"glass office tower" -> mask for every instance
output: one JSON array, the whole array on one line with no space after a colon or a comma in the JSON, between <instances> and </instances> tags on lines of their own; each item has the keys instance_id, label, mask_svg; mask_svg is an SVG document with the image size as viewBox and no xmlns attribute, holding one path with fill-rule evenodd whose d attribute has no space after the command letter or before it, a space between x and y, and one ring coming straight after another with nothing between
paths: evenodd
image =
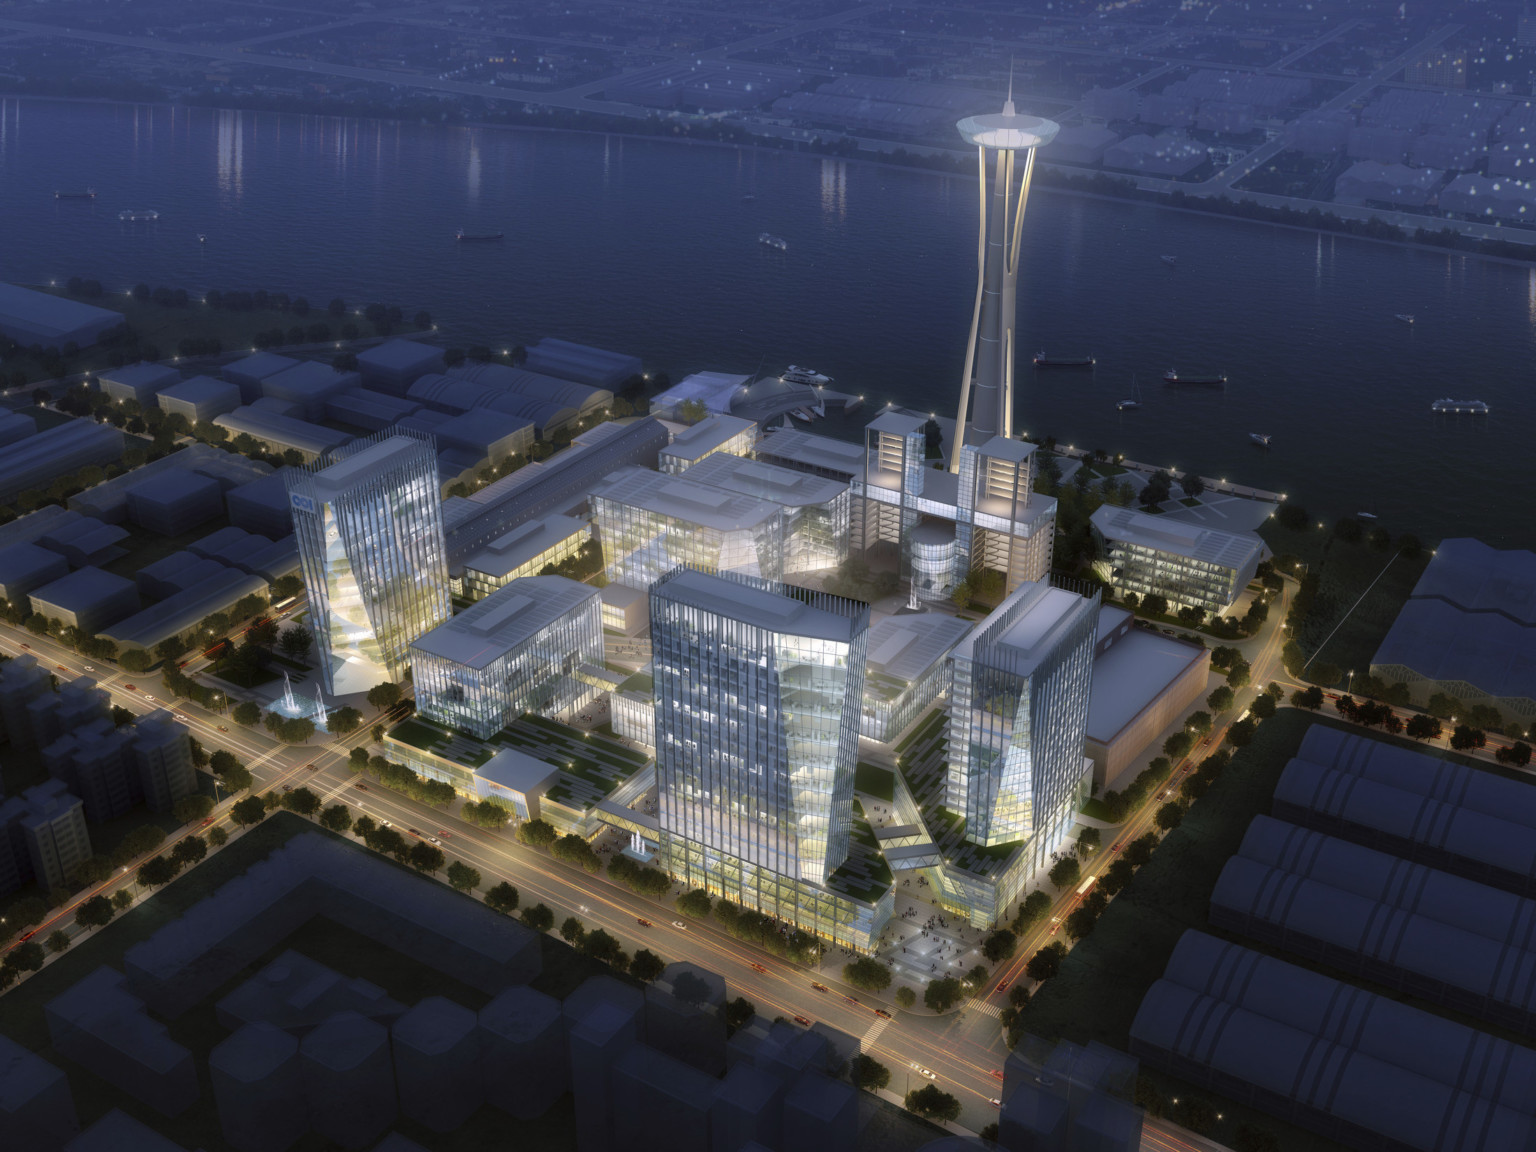
<instances>
[{"instance_id":1,"label":"glass office tower","mask_svg":"<svg viewBox=\"0 0 1536 1152\"><path fill-rule=\"evenodd\" d=\"M383 682L404 679L412 640L451 617L451 609L435 448L430 436L396 428L350 443L321 457L306 469L289 473L287 484L325 692L334 695L352 694Z\"/></svg>"},{"instance_id":2,"label":"glass office tower","mask_svg":"<svg viewBox=\"0 0 1536 1152\"><path fill-rule=\"evenodd\" d=\"M1034 839L1034 866L1067 831L1091 770L1084 755L1094 645L1097 629L1098 601L1043 583L1029 583L1010 595L954 652L949 741L950 759L946 806L966 818L965 838L986 847Z\"/></svg>"},{"instance_id":3,"label":"glass office tower","mask_svg":"<svg viewBox=\"0 0 1536 1152\"><path fill-rule=\"evenodd\" d=\"M663 864L686 881L824 936L840 939L837 922L875 912L840 899L834 875L849 857L854 782L870 609L862 603L756 578L683 568L664 577L650 591L656 706L657 779Z\"/></svg>"}]
</instances>

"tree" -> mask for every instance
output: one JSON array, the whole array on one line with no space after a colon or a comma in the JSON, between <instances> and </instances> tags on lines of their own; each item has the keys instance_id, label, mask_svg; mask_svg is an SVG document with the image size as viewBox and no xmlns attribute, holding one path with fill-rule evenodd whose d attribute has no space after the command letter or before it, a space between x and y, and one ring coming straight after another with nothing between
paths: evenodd
<instances>
[{"instance_id":1,"label":"tree","mask_svg":"<svg viewBox=\"0 0 1536 1152\"><path fill-rule=\"evenodd\" d=\"M1453 730L1450 740L1450 746L1454 749L1460 751L1467 751L1482 748L1486 745L1486 735L1483 730L1466 725L1459 725Z\"/></svg>"},{"instance_id":2,"label":"tree","mask_svg":"<svg viewBox=\"0 0 1536 1152\"><path fill-rule=\"evenodd\" d=\"M1239 1126L1231 1142L1232 1152L1282 1152L1282 1146L1276 1134L1268 1129L1248 1124Z\"/></svg>"},{"instance_id":3,"label":"tree","mask_svg":"<svg viewBox=\"0 0 1536 1152\"><path fill-rule=\"evenodd\" d=\"M899 1007L906 1009L911 1009L916 1001L916 993L912 988L905 986L898 988L895 994L895 1000Z\"/></svg>"},{"instance_id":4,"label":"tree","mask_svg":"<svg viewBox=\"0 0 1536 1152\"><path fill-rule=\"evenodd\" d=\"M1029 894L1022 903L1016 923L1017 930L1016 934L1022 935L1023 931L1030 926L1043 920L1049 912L1052 902L1049 896L1042 891L1037 889Z\"/></svg>"},{"instance_id":5,"label":"tree","mask_svg":"<svg viewBox=\"0 0 1536 1152\"><path fill-rule=\"evenodd\" d=\"M1100 848L1101 838L1099 829L1092 827L1085 827L1079 834L1074 847L1075 854L1079 857L1085 859Z\"/></svg>"},{"instance_id":6,"label":"tree","mask_svg":"<svg viewBox=\"0 0 1536 1152\"><path fill-rule=\"evenodd\" d=\"M1163 744L1162 751L1172 761L1176 763L1184 758L1194 745L1194 736L1190 733L1182 730L1172 734Z\"/></svg>"},{"instance_id":7,"label":"tree","mask_svg":"<svg viewBox=\"0 0 1536 1152\"><path fill-rule=\"evenodd\" d=\"M234 707L231 714L236 723L247 727L252 726L261 720L262 712L260 705L253 701L243 701Z\"/></svg>"},{"instance_id":8,"label":"tree","mask_svg":"<svg viewBox=\"0 0 1536 1152\"><path fill-rule=\"evenodd\" d=\"M1091 932L1096 923L1099 913L1097 908L1085 902L1073 910L1067 917L1064 923L1065 930L1069 938L1074 941L1080 940Z\"/></svg>"},{"instance_id":9,"label":"tree","mask_svg":"<svg viewBox=\"0 0 1536 1152\"><path fill-rule=\"evenodd\" d=\"M343 803L337 803L324 809L320 816L319 822L321 826L333 832L343 835L347 834L352 828L353 822L347 805Z\"/></svg>"},{"instance_id":10,"label":"tree","mask_svg":"<svg viewBox=\"0 0 1536 1152\"><path fill-rule=\"evenodd\" d=\"M559 932L563 940L574 945L579 945L586 933L583 925L577 917L571 916L562 921Z\"/></svg>"},{"instance_id":11,"label":"tree","mask_svg":"<svg viewBox=\"0 0 1536 1152\"><path fill-rule=\"evenodd\" d=\"M111 855L112 864L117 867L125 866L134 859L158 848L165 838L164 830L152 825L142 825L126 834Z\"/></svg>"},{"instance_id":12,"label":"tree","mask_svg":"<svg viewBox=\"0 0 1536 1152\"><path fill-rule=\"evenodd\" d=\"M347 736L357 731L362 725L363 717L361 712L355 708L348 706L344 706L328 713L327 720L327 730L337 736Z\"/></svg>"},{"instance_id":13,"label":"tree","mask_svg":"<svg viewBox=\"0 0 1536 1152\"><path fill-rule=\"evenodd\" d=\"M210 846L215 848L224 846L228 839L228 835L225 829L220 826L215 826L210 828L207 834L207 839Z\"/></svg>"},{"instance_id":14,"label":"tree","mask_svg":"<svg viewBox=\"0 0 1536 1152\"><path fill-rule=\"evenodd\" d=\"M556 829L549 823L540 819L533 819L523 823L517 830L517 839L522 843L535 847L550 848L560 837Z\"/></svg>"},{"instance_id":15,"label":"tree","mask_svg":"<svg viewBox=\"0 0 1536 1152\"><path fill-rule=\"evenodd\" d=\"M36 971L42 967L45 960L43 949L36 941L27 941L11 950L6 956L4 964L20 972Z\"/></svg>"},{"instance_id":16,"label":"tree","mask_svg":"<svg viewBox=\"0 0 1536 1152\"><path fill-rule=\"evenodd\" d=\"M983 965L976 965L966 973L962 979L962 984L966 993L973 997L982 994L986 989L990 974L989 969Z\"/></svg>"},{"instance_id":17,"label":"tree","mask_svg":"<svg viewBox=\"0 0 1536 1152\"><path fill-rule=\"evenodd\" d=\"M1187 497L1197 498L1207 489L1203 478L1193 472L1185 472L1179 479L1179 486Z\"/></svg>"},{"instance_id":18,"label":"tree","mask_svg":"<svg viewBox=\"0 0 1536 1152\"><path fill-rule=\"evenodd\" d=\"M1074 856L1068 856L1054 863L1048 874L1051 884L1059 890L1075 886L1081 878L1081 871L1079 863Z\"/></svg>"},{"instance_id":19,"label":"tree","mask_svg":"<svg viewBox=\"0 0 1536 1152\"><path fill-rule=\"evenodd\" d=\"M1294 690L1290 696L1290 702L1293 707L1313 711L1320 710L1324 700L1324 695L1320 687L1313 685L1306 688Z\"/></svg>"},{"instance_id":20,"label":"tree","mask_svg":"<svg viewBox=\"0 0 1536 1152\"><path fill-rule=\"evenodd\" d=\"M1162 616L1167 614L1169 606L1167 598L1161 594L1149 593L1143 597L1141 604L1143 610L1147 615Z\"/></svg>"},{"instance_id":21,"label":"tree","mask_svg":"<svg viewBox=\"0 0 1536 1152\"><path fill-rule=\"evenodd\" d=\"M877 994L883 992L892 983L892 972L889 966L871 958L862 957L844 966L842 974L845 982L854 987L864 991Z\"/></svg>"},{"instance_id":22,"label":"tree","mask_svg":"<svg viewBox=\"0 0 1536 1152\"><path fill-rule=\"evenodd\" d=\"M1274 716L1277 710L1277 705L1274 698L1266 693L1256 696L1250 708L1250 714L1261 720Z\"/></svg>"},{"instance_id":23,"label":"tree","mask_svg":"<svg viewBox=\"0 0 1536 1152\"><path fill-rule=\"evenodd\" d=\"M136 673L146 672L154 661L150 654L142 649L130 649L122 654L118 661L125 671ZM30 627L30 618L27 623Z\"/></svg>"},{"instance_id":24,"label":"tree","mask_svg":"<svg viewBox=\"0 0 1536 1152\"><path fill-rule=\"evenodd\" d=\"M1213 724L1213 719L1210 713L1205 711L1196 711L1186 718L1185 728L1196 736L1205 736L1211 731Z\"/></svg>"},{"instance_id":25,"label":"tree","mask_svg":"<svg viewBox=\"0 0 1536 1152\"><path fill-rule=\"evenodd\" d=\"M929 1084L908 1093L905 1099L905 1108L917 1115L928 1119L952 1122L959 1117L961 1109L960 1102L952 1095L943 1091L933 1084Z\"/></svg>"},{"instance_id":26,"label":"tree","mask_svg":"<svg viewBox=\"0 0 1536 1152\"><path fill-rule=\"evenodd\" d=\"M386 711L396 706L403 697L403 691L398 683L386 682L374 686L367 691L366 698L368 704L377 709Z\"/></svg>"},{"instance_id":27,"label":"tree","mask_svg":"<svg viewBox=\"0 0 1536 1152\"><path fill-rule=\"evenodd\" d=\"M588 842L578 834L570 833L562 837L550 846L551 855L564 862L580 866L590 873L596 873L601 867L601 860Z\"/></svg>"},{"instance_id":28,"label":"tree","mask_svg":"<svg viewBox=\"0 0 1536 1152\"><path fill-rule=\"evenodd\" d=\"M1059 973L1062 960L1067 952L1065 946L1058 941L1053 941L1043 947L1032 956L1026 965L1026 975L1032 980L1040 982L1053 978Z\"/></svg>"},{"instance_id":29,"label":"tree","mask_svg":"<svg viewBox=\"0 0 1536 1152\"><path fill-rule=\"evenodd\" d=\"M1154 816L1154 822L1157 827L1166 831L1170 831L1178 827L1182 821L1184 810L1180 802L1174 801L1160 806Z\"/></svg>"},{"instance_id":30,"label":"tree","mask_svg":"<svg viewBox=\"0 0 1536 1152\"><path fill-rule=\"evenodd\" d=\"M211 797L198 794L192 794L181 798L174 803L172 811L173 817L181 824L193 823L202 820L213 810L214 802Z\"/></svg>"},{"instance_id":31,"label":"tree","mask_svg":"<svg viewBox=\"0 0 1536 1152\"><path fill-rule=\"evenodd\" d=\"M629 965L629 974L644 983L650 983L660 977L665 970L665 962L652 952L644 948L636 951Z\"/></svg>"},{"instance_id":32,"label":"tree","mask_svg":"<svg viewBox=\"0 0 1536 1152\"><path fill-rule=\"evenodd\" d=\"M113 893L111 900L114 909L120 912L129 908L133 902L133 894L126 888L122 888Z\"/></svg>"},{"instance_id":33,"label":"tree","mask_svg":"<svg viewBox=\"0 0 1536 1152\"><path fill-rule=\"evenodd\" d=\"M983 946L983 953L989 962L995 965L1000 964L1011 958L1017 950L1018 941L1014 933L1006 929L999 929L988 936Z\"/></svg>"},{"instance_id":34,"label":"tree","mask_svg":"<svg viewBox=\"0 0 1536 1152\"><path fill-rule=\"evenodd\" d=\"M503 881L494 886L486 892L484 899L487 906L498 912L509 916L519 907L519 891L509 883Z\"/></svg>"},{"instance_id":35,"label":"tree","mask_svg":"<svg viewBox=\"0 0 1536 1152\"><path fill-rule=\"evenodd\" d=\"M1213 713L1220 714L1230 709L1234 702L1235 694L1231 688L1226 686L1220 686L1211 692L1207 699L1206 703Z\"/></svg>"},{"instance_id":36,"label":"tree","mask_svg":"<svg viewBox=\"0 0 1536 1152\"><path fill-rule=\"evenodd\" d=\"M1524 767L1530 764L1532 756L1532 746L1523 741L1517 741L1508 747L1500 747L1496 752L1496 758L1499 762L1519 767Z\"/></svg>"},{"instance_id":37,"label":"tree","mask_svg":"<svg viewBox=\"0 0 1536 1152\"><path fill-rule=\"evenodd\" d=\"M450 886L460 892L469 892L478 888L482 882L482 877L479 871L459 861L455 861L448 865L447 878Z\"/></svg>"},{"instance_id":38,"label":"tree","mask_svg":"<svg viewBox=\"0 0 1536 1152\"><path fill-rule=\"evenodd\" d=\"M850 1068L850 1080L857 1087L871 1091L875 1091L886 1088L890 1081L890 1068L861 1052L853 1057Z\"/></svg>"},{"instance_id":39,"label":"tree","mask_svg":"<svg viewBox=\"0 0 1536 1152\"><path fill-rule=\"evenodd\" d=\"M67 932L61 929L56 929L46 938L46 946L48 951L56 955L61 954L70 947L71 939Z\"/></svg>"},{"instance_id":40,"label":"tree","mask_svg":"<svg viewBox=\"0 0 1536 1152\"><path fill-rule=\"evenodd\" d=\"M424 840L418 840L412 845L409 856L409 862L413 868L422 873L434 874L443 868L446 861L443 853L439 848Z\"/></svg>"},{"instance_id":41,"label":"tree","mask_svg":"<svg viewBox=\"0 0 1536 1152\"><path fill-rule=\"evenodd\" d=\"M75 918L77 924L86 929L90 929L103 926L113 918L114 910L111 901L103 895L97 895L84 901L77 907Z\"/></svg>"},{"instance_id":42,"label":"tree","mask_svg":"<svg viewBox=\"0 0 1536 1152\"><path fill-rule=\"evenodd\" d=\"M597 929L585 934L577 946L580 952L617 968L627 967L628 959L617 939L602 929ZM685 999L680 992L684 977L691 974L684 973L675 984L674 993L681 999ZM690 977L702 985L704 982L695 977Z\"/></svg>"},{"instance_id":43,"label":"tree","mask_svg":"<svg viewBox=\"0 0 1536 1152\"><path fill-rule=\"evenodd\" d=\"M522 923L535 931L546 932L552 927L554 919L552 911L542 903L538 903L522 911L521 917Z\"/></svg>"},{"instance_id":44,"label":"tree","mask_svg":"<svg viewBox=\"0 0 1536 1152\"><path fill-rule=\"evenodd\" d=\"M1233 748L1241 748L1250 743L1257 729L1257 722L1252 719L1237 721L1228 730L1226 738L1228 744Z\"/></svg>"},{"instance_id":45,"label":"tree","mask_svg":"<svg viewBox=\"0 0 1536 1152\"><path fill-rule=\"evenodd\" d=\"M1158 470L1148 480L1142 490L1140 500L1143 506L1150 507L1165 501L1171 496L1172 478L1166 471Z\"/></svg>"},{"instance_id":46,"label":"tree","mask_svg":"<svg viewBox=\"0 0 1536 1152\"><path fill-rule=\"evenodd\" d=\"M221 775L221 780L225 788L236 793L247 790L251 787L254 781L250 772L243 766L237 764Z\"/></svg>"},{"instance_id":47,"label":"tree","mask_svg":"<svg viewBox=\"0 0 1536 1152\"><path fill-rule=\"evenodd\" d=\"M248 796L238 802L231 808L230 815L233 822L242 827L253 825L265 818L266 808L261 798L257 796Z\"/></svg>"},{"instance_id":48,"label":"tree","mask_svg":"<svg viewBox=\"0 0 1536 1152\"><path fill-rule=\"evenodd\" d=\"M282 806L286 809L307 817L313 817L320 808L321 804L320 796L307 787L300 787L292 791L285 793L282 798Z\"/></svg>"},{"instance_id":49,"label":"tree","mask_svg":"<svg viewBox=\"0 0 1536 1152\"><path fill-rule=\"evenodd\" d=\"M937 1013L947 1012L958 1005L963 997L963 989L960 981L952 978L939 978L930 981L924 993L924 1004L931 1010Z\"/></svg>"},{"instance_id":50,"label":"tree","mask_svg":"<svg viewBox=\"0 0 1536 1152\"><path fill-rule=\"evenodd\" d=\"M176 876L177 866L163 855L156 855L140 866L136 875L137 883L145 887L158 887L170 882Z\"/></svg>"},{"instance_id":51,"label":"tree","mask_svg":"<svg viewBox=\"0 0 1536 1152\"><path fill-rule=\"evenodd\" d=\"M207 853L207 842L200 836L193 835L184 838L176 843L171 850L171 860L179 867L186 867L201 861Z\"/></svg>"},{"instance_id":52,"label":"tree","mask_svg":"<svg viewBox=\"0 0 1536 1152\"><path fill-rule=\"evenodd\" d=\"M1239 689L1250 683L1251 675L1251 666L1245 661L1238 661L1229 671L1227 677L1227 685L1234 689Z\"/></svg>"},{"instance_id":53,"label":"tree","mask_svg":"<svg viewBox=\"0 0 1536 1152\"><path fill-rule=\"evenodd\" d=\"M700 919L705 919L709 917L712 906L712 901L705 889L694 889L678 897L676 901L676 907L679 912L691 918Z\"/></svg>"},{"instance_id":54,"label":"tree","mask_svg":"<svg viewBox=\"0 0 1536 1152\"><path fill-rule=\"evenodd\" d=\"M369 753L365 747L357 747L352 749L349 755L349 769L354 773L360 773L367 770L369 763Z\"/></svg>"},{"instance_id":55,"label":"tree","mask_svg":"<svg viewBox=\"0 0 1536 1152\"><path fill-rule=\"evenodd\" d=\"M278 642L280 648L284 654L295 660L300 660L307 654L313 645L314 639L312 633L300 625L295 625L282 632Z\"/></svg>"}]
</instances>

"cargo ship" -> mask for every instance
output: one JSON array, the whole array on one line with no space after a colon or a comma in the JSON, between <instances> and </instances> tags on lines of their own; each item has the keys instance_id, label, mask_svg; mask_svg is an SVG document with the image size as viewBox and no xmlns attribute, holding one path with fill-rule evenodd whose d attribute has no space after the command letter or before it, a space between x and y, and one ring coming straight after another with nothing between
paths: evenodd
<instances>
[{"instance_id":1,"label":"cargo ship","mask_svg":"<svg viewBox=\"0 0 1536 1152\"><path fill-rule=\"evenodd\" d=\"M1446 398L1441 398L1432 403L1431 409L1432 413L1457 413L1486 415L1491 411L1490 407L1486 402L1479 400L1458 400Z\"/></svg>"},{"instance_id":2,"label":"cargo ship","mask_svg":"<svg viewBox=\"0 0 1536 1152\"><path fill-rule=\"evenodd\" d=\"M153 222L159 220L159 213L154 210L138 210L126 209L118 212L118 220L125 222Z\"/></svg>"},{"instance_id":3,"label":"cargo ship","mask_svg":"<svg viewBox=\"0 0 1536 1152\"><path fill-rule=\"evenodd\" d=\"M1228 379L1225 374L1218 374L1196 375L1184 373L1180 373L1175 369L1170 369L1164 374L1163 379L1166 384L1173 386L1190 386L1224 388Z\"/></svg>"},{"instance_id":4,"label":"cargo ship","mask_svg":"<svg viewBox=\"0 0 1536 1152\"><path fill-rule=\"evenodd\" d=\"M762 245L781 251L787 250L788 245L785 239L767 232L761 232L758 237L758 242Z\"/></svg>"},{"instance_id":5,"label":"cargo ship","mask_svg":"<svg viewBox=\"0 0 1536 1152\"><path fill-rule=\"evenodd\" d=\"M82 191L60 191L56 190L54 194L56 200L73 199L84 199L93 200L97 197L94 189L86 189Z\"/></svg>"},{"instance_id":6,"label":"cargo ship","mask_svg":"<svg viewBox=\"0 0 1536 1152\"><path fill-rule=\"evenodd\" d=\"M503 239L504 233L499 231L492 233L475 234L469 233L462 229L458 229L455 234L455 239L460 242L494 241Z\"/></svg>"},{"instance_id":7,"label":"cargo ship","mask_svg":"<svg viewBox=\"0 0 1536 1152\"><path fill-rule=\"evenodd\" d=\"M1049 356L1042 351L1034 357L1034 364L1038 367L1055 367L1066 368L1091 367L1096 364L1096 358L1092 356L1072 357Z\"/></svg>"}]
</instances>

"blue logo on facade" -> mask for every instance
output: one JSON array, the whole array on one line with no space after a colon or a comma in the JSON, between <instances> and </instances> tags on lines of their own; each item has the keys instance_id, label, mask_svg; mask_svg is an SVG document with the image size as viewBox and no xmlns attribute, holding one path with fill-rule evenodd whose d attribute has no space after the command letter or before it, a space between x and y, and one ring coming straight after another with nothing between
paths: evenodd
<instances>
[{"instance_id":1,"label":"blue logo on facade","mask_svg":"<svg viewBox=\"0 0 1536 1152\"><path fill-rule=\"evenodd\" d=\"M306 496L298 494L290 494L290 501L293 508L312 514L315 512L315 505L312 499Z\"/></svg>"}]
</instances>

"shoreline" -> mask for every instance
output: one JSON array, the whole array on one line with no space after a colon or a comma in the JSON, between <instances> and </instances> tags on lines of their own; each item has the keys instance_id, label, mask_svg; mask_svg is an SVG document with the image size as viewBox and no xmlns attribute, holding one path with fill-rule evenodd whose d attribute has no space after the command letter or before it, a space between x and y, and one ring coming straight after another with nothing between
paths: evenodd
<instances>
[{"instance_id":1,"label":"shoreline","mask_svg":"<svg viewBox=\"0 0 1536 1152\"><path fill-rule=\"evenodd\" d=\"M735 150L794 154L928 174L949 179L974 179L971 174L920 164L902 163L861 149L850 155L787 141L780 147L758 136L745 141L715 140L679 134L627 132L619 128L541 125L475 120L435 124L414 118L253 107L168 101L132 101L108 97L0 92L0 99L30 100L131 107L245 112L283 116L292 115L471 130L526 131L545 133L573 133ZM1158 194L1118 195L1037 178L1032 191L1132 205L1301 232L1524 267L1536 265L1536 233L1531 238L1529 255L1522 257L1429 243L1408 237L1397 238L1368 235L1342 228L1330 228L1170 203ZM1055 165L1042 160L1041 167L1069 179L1089 179L1100 175L1121 181L1137 191L1133 176ZM1457 221L1425 216L1421 229L1453 226ZM926 150L905 155L963 155L926 145L912 146ZM1218 200L1232 205L1259 202L1224 194ZM1498 242L1517 245L1521 241L1511 240ZM1196 203L1207 198L1194 196Z\"/></svg>"}]
</instances>

